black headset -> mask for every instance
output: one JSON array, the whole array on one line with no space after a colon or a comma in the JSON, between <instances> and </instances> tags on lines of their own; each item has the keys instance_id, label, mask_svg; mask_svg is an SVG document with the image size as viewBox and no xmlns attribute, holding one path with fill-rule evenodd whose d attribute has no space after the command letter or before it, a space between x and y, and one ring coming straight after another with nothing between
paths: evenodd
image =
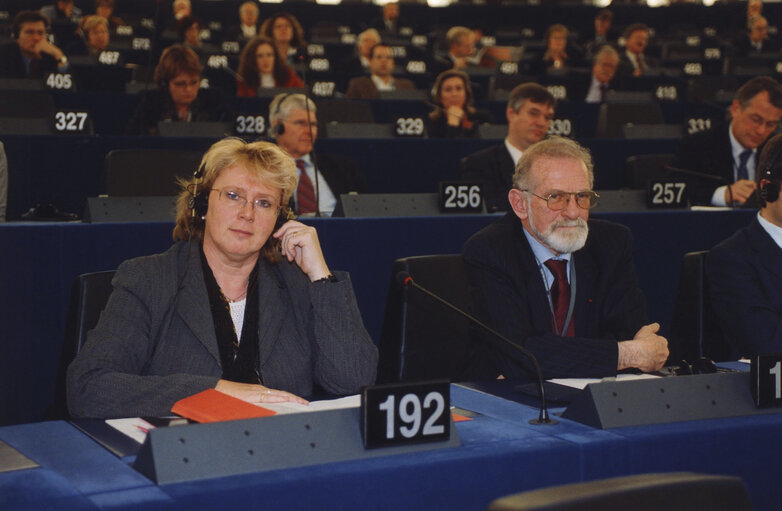
<instances>
[{"instance_id":1,"label":"black headset","mask_svg":"<svg viewBox=\"0 0 782 511\"><path fill-rule=\"evenodd\" d=\"M272 127L272 134L277 137L285 133L285 129L284 122L280 121ZM269 117L275 117L280 113L282 106L286 99L295 93L286 93L280 100L276 105L273 114Z\"/></svg>"},{"instance_id":2,"label":"black headset","mask_svg":"<svg viewBox=\"0 0 782 511\"><path fill-rule=\"evenodd\" d=\"M780 191L780 182L782 179L782 162L779 161L782 156L782 141L774 140L776 146L772 155L770 155L764 168L760 170L760 175L758 195L761 200L761 204L766 203L773 203L779 199Z\"/></svg>"},{"instance_id":3,"label":"black headset","mask_svg":"<svg viewBox=\"0 0 782 511\"><path fill-rule=\"evenodd\" d=\"M196 181L193 185L193 190L188 202L188 206L192 213L192 220L194 224L202 222L206 214L208 206L208 200L209 190L203 190L198 193L198 184L202 181L205 169L205 163L200 165L198 169L194 172L193 177Z\"/></svg>"}]
</instances>

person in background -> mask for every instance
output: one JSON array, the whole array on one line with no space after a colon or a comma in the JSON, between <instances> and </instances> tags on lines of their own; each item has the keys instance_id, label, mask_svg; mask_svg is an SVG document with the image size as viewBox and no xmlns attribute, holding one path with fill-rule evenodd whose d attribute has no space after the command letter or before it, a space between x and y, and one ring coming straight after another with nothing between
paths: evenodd
<instances>
[{"instance_id":1,"label":"person in background","mask_svg":"<svg viewBox=\"0 0 782 511\"><path fill-rule=\"evenodd\" d=\"M624 33L625 41L625 52L621 53L618 72L621 76L634 77L640 77L645 75L654 74L660 66L660 62L656 59L645 54L647 48L649 43L649 29L644 23L634 23L627 27Z\"/></svg>"},{"instance_id":2,"label":"person in background","mask_svg":"<svg viewBox=\"0 0 782 511\"><path fill-rule=\"evenodd\" d=\"M298 170L298 186L293 194L294 208L297 214L309 216L331 216L340 195L355 192L362 193L367 191L363 177L359 173L353 160L345 157L320 153L313 153L313 147L318 135L317 110L315 103L303 94L283 93L276 96L269 105L269 118L272 129L271 133L279 146L294 159Z\"/></svg>"},{"instance_id":3,"label":"person in background","mask_svg":"<svg viewBox=\"0 0 782 511\"><path fill-rule=\"evenodd\" d=\"M245 42L249 41L256 37L260 32L259 19L260 11L256 2L250 1L246 1L241 4L239 8L239 25L231 27L226 31L226 40Z\"/></svg>"},{"instance_id":4,"label":"person in background","mask_svg":"<svg viewBox=\"0 0 782 511\"><path fill-rule=\"evenodd\" d=\"M56 0L54 4L41 7L40 12L47 17L50 23L61 21L68 21L74 23L78 23L82 16L82 10L74 5L74 0Z\"/></svg>"},{"instance_id":5,"label":"person in background","mask_svg":"<svg viewBox=\"0 0 782 511\"><path fill-rule=\"evenodd\" d=\"M760 15L756 15L749 19L747 25L747 32L739 35L735 45L736 51L736 55L740 57L746 57L762 53L778 52L781 48L776 41L768 39L768 22L766 18Z\"/></svg>"},{"instance_id":6,"label":"person in background","mask_svg":"<svg viewBox=\"0 0 782 511\"><path fill-rule=\"evenodd\" d=\"M68 46L67 50L70 55L85 55L96 56L101 52L108 48L110 41L109 23L107 19L98 15L91 15L81 19L80 25L81 38Z\"/></svg>"},{"instance_id":7,"label":"person in background","mask_svg":"<svg viewBox=\"0 0 782 511\"><path fill-rule=\"evenodd\" d=\"M348 99L375 99L379 97L379 91L413 90L415 86L411 80L393 77L394 63L392 47L381 43L371 47L369 55L369 68L370 76L355 77L350 80L346 94Z\"/></svg>"},{"instance_id":8,"label":"person in background","mask_svg":"<svg viewBox=\"0 0 782 511\"><path fill-rule=\"evenodd\" d=\"M556 100L546 88L536 83L529 82L517 86L510 92L506 108L506 115L508 130L504 143L474 153L464 158L460 163L459 180L482 183L484 200L488 212L507 211L510 207L508 201L508 191L512 186L512 179L516 166L522 155L529 147L545 138L554 115Z\"/></svg>"},{"instance_id":9,"label":"person in background","mask_svg":"<svg viewBox=\"0 0 782 511\"><path fill-rule=\"evenodd\" d=\"M581 64L582 55L579 49L574 46L568 45L569 30L564 25L558 24L554 24L547 29L545 37L547 45L545 51L530 63L529 73L536 76L544 75L552 71L564 70L568 68L577 67Z\"/></svg>"},{"instance_id":10,"label":"person in background","mask_svg":"<svg viewBox=\"0 0 782 511\"><path fill-rule=\"evenodd\" d=\"M462 26L454 26L447 31L446 36L446 42L448 47L448 51L446 55L442 57L436 55L433 59L430 67L433 74L438 75L447 70L461 70L470 66L468 58L474 55L476 51L474 34L469 28Z\"/></svg>"},{"instance_id":11,"label":"person in background","mask_svg":"<svg viewBox=\"0 0 782 511\"><path fill-rule=\"evenodd\" d=\"M175 22L187 16L192 16L192 8L190 0L174 0L172 4L172 11Z\"/></svg>"},{"instance_id":12,"label":"person in background","mask_svg":"<svg viewBox=\"0 0 782 511\"><path fill-rule=\"evenodd\" d=\"M95 14L104 17L109 23L110 30L114 30L119 26L126 25L123 19L114 15L115 4L115 0L95 0Z\"/></svg>"},{"instance_id":13,"label":"person in background","mask_svg":"<svg viewBox=\"0 0 782 511\"><path fill-rule=\"evenodd\" d=\"M112 283L114 289L95 329L89 333L86 343L68 369L67 404L72 417L104 418L167 415L178 400L211 388L250 403L291 402L307 403L301 396L312 396L316 384L332 395L350 395L374 383L378 351L364 327L348 274L331 270L326 262L314 228L290 219L289 200L296 187L296 167L290 157L273 144L261 141L248 143L233 137L216 142L203 157L199 175L182 181L173 236L176 243L165 253L125 261L118 269Z\"/></svg>"},{"instance_id":14,"label":"person in background","mask_svg":"<svg viewBox=\"0 0 782 511\"><path fill-rule=\"evenodd\" d=\"M782 179L782 135L776 135L767 142L760 155L756 187L760 208L756 217L751 223L709 251L705 263L706 274L709 282L709 298L716 314L716 319L731 347L732 359L750 358L760 354L782 352L782 274L779 269L782 258L782 200L779 196Z\"/></svg>"},{"instance_id":15,"label":"person in background","mask_svg":"<svg viewBox=\"0 0 782 511\"><path fill-rule=\"evenodd\" d=\"M438 138L473 138L477 136L478 126L485 123L492 123L493 119L489 112L475 108L472 89L468 75L462 71L450 70L442 73L437 77L432 90L432 101L436 108L429 116L427 133L429 137Z\"/></svg>"},{"instance_id":16,"label":"person in background","mask_svg":"<svg viewBox=\"0 0 782 511\"><path fill-rule=\"evenodd\" d=\"M290 64L298 60L305 58L306 43L302 26L294 16L288 13L280 12L265 20L261 26L261 35L274 41L279 56Z\"/></svg>"},{"instance_id":17,"label":"person in background","mask_svg":"<svg viewBox=\"0 0 782 511\"><path fill-rule=\"evenodd\" d=\"M616 72L620 61L620 57L617 51L611 45L605 45L593 56L593 64L589 75L586 80L579 81L577 78L573 83L574 95L574 100L582 100L588 103L600 103L604 101L609 90L613 90L617 88Z\"/></svg>"},{"instance_id":18,"label":"person in background","mask_svg":"<svg viewBox=\"0 0 782 511\"><path fill-rule=\"evenodd\" d=\"M69 66L66 54L59 48L47 40L47 32L49 23L47 18L38 11L20 11L14 18L12 28L16 41L7 43L0 47L0 78L23 78L40 79L52 72L66 72Z\"/></svg>"},{"instance_id":19,"label":"person in background","mask_svg":"<svg viewBox=\"0 0 782 511\"><path fill-rule=\"evenodd\" d=\"M382 39L380 33L375 28L370 28L359 33L356 40L355 50L356 54L346 63L346 72L353 74L363 74L369 71L370 59L370 50L376 45L381 43Z\"/></svg>"},{"instance_id":20,"label":"person in background","mask_svg":"<svg viewBox=\"0 0 782 511\"><path fill-rule=\"evenodd\" d=\"M240 58L238 72L240 79L237 84L237 96L244 97L255 97L257 88L301 88L305 86L303 81L288 64L286 60L280 58L273 41L264 37L260 36L248 42L243 49Z\"/></svg>"},{"instance_id":21,"label":"person in background","mask_svg":"<svg viewBox=\"0 0 782 511\"><path fill-rule=\"evenodd\" d=\"M181 45L174 45L165 49L154 72L154 80L159 86L155 89L141 92L140 102L125 131L129 135L158 135L158 122L223 121L228 115L220 93L213 89L200 89L202 67L198 57L193 50Z\"/></svg>"},{"instance_id":22,"label":"person in background","mask_svg":"<svg viewBox=\"0 0 782 511\"><path fill-rule=\"evenodd\" d=\"M608 9L602 9L597 12L593 21L593 29L587 32L581 41L581 46L586 57L591 59L601 47L607 44L614 45L618 37L616 32L612 27L614 17L613 12Z\"/></svg>"}]
</instances>

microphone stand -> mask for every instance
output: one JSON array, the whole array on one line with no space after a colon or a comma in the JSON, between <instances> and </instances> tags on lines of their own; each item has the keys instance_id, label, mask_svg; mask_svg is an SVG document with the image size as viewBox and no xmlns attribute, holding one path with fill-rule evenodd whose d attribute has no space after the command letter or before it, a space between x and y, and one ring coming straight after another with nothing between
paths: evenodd
<instances>
[{"instance_id":1,"label":"microphone stand","mask_svg":"<svg viewBox=\"0 0 782 511\"><path fill-rule=\"evenodd\" d=\"M546 404L545 393L542 374L539 364L534 355L528 350L511 341L500 333L484 324L476 318L416 283L409 273L403 271L397 274L397 279L405 287L410 285L463 316L492 334L523 354L532 361L536 372L540 402L539 415L537 419L530 420L529 423L535 425L553 425L558 423L557 420L550 418Z\"/></svg>"}]
</instances>

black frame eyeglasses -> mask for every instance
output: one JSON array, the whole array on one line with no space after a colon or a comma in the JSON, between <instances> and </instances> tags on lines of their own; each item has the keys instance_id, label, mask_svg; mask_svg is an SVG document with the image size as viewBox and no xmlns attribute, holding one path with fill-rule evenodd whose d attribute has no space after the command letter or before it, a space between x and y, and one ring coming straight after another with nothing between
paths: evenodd
<instances>
[{"instance_id":1,"label":"black frame eyeglasses","mask_svg":"<svg viewBox=\"0 0 782 511\"><path fill-rule=\"evenodd\" d=\"M571 197L573 197L577 206L582 209L588 210L594 207L598 204L600 196L592 190L585 190L574 192L567 192L559 190L553 190L545 196L539 195L527 189L521 189L520 191L528 193L538 198L547 202L548 208L555 211L559 211L565 209L570 202Z\"/></svg>"}]
</instances>

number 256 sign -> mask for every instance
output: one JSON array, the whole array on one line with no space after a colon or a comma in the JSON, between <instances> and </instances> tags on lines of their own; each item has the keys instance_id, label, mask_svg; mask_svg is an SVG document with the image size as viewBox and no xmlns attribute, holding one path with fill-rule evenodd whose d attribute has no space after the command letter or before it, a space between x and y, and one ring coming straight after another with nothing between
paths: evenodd
<instances>
[{"instance_id":1,"label":"number 256 sign","mask_svg":"<svg viewBox=\"0 0 782 511\"><path fill-rule=\"evenodd\" d=\"M362 432L365 447L370 448L436 441L449 440L451 423L449 383L443 379L442 381L381 385L366 388L362 394L361 410Z\"/></svg>"}]
</instances>

